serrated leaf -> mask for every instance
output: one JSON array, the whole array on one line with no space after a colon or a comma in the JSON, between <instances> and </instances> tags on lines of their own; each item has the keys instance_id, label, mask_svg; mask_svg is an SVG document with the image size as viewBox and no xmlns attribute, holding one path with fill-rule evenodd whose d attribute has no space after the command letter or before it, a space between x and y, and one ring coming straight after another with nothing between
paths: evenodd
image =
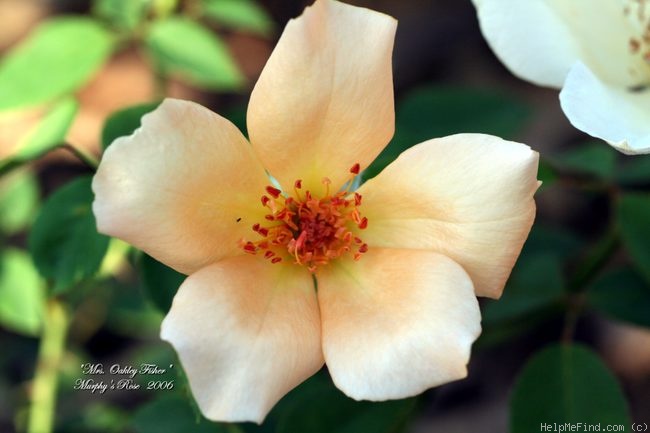
<instances>
[{"instance_id":1,"label":"serrated leaf","mask_svg":"<svg viewBox=\"0 0 650 433\"><path fill-rule=\"evenodd\" d=\"M618 222L623 242L633 261L638 268L648 281L650 281L650 223L650 194L630 193L622 196L618 204L617 211Z\"/></svg>"},{"instance_id":2,"label":"serrated leaf","mask_svg":"<svg viewBox=\"0 0 650 433\"><path fill-rule=\"evenodd\" d=\"M147 47L157 68L161 69L165 74L177 74L191 83L204 88L219 90L240 88L244 83L244 78L224 43L214 34L210 30L191 20L179 17L174 17L153 23L146 38Z\"/></svg>"},{"instance_id":3,"label":"serrated leaf","mask_svg":"<svg viewBox=\"0 0 650 433\"><path fill-rule=\"evenodd\" d=\"M203 11L207 17L213 19L218 23L236 30L244 31L248 31L266 36L270 34L273 28L273 22L264 9L251 0L203 0Z\"/></svg>"},{"instance_id":4,"label":"serrated leaf","mask_svg":"<svg viewBox=\"0 0 650 433\"><path fill-rule=\"evenodd\" d=\"M11 156L0 161L0 175L42 156L62 144L78 110L78 103L72 98L67 98L55 104L47 113L43 118L28 134L17 147L17 151Z\"/></svg>"},{"instance_id":5,"label":"serrated leaf","mask_svg":"<svg viewBox=\"0 0 650 433\"><path fill-rule=\"evenodd\" d=\"M185 279L186 275L181 274L174 270L157 261L153 258L145 254L143 254L140 260L140 267L143 286L148 297L158 309L164 313L168 312L171 306L172 301L177 291L181 284Z\"/></svg>"},{"instance_id":6,"label":"serrated leaf","mask_svg":"<svg viewBox=\"0 0 650 433\"><path fill-rule=\"evenodd\" d=\"M41 330L44 314L45 300L42 280L40 278L29 257L25 252L14 249L6 249L0 255L0 324L12 330L29 335L37 335Z\"/></svg>"},{"instance_id":7,"label":"serrated leaf","mask_svg":"<svg viewBox=\"0 0 650 433\"><path fill-rule=\"evenodd\" d=\"M109 238L97 232L95 219L91 208L93 197L90 177L82 177L71 182L60 188L47 199L38 216L28 239L29 250L41 275L54 282L53 292L58 295L83 279L92 276L98 271L108 247Z\"/></svg>"},{"instance_id":8,"label":"serrated leaf","mask_svg":"<svg viewBox=\"0 0 650 433\"><path fill-rule=\"evenodd\" d=\"M22 170L10 174L0 179L0 233L13 234L26 228L32 221L35 214L39 199L39 189L37 179L31 171L26 170Z\"/></svg>"},{"instance_id":9,"label":"serrated leaf","mask_svg":"<svg viewBox=\"0 0 650 433\"><path fill-rule=\"evenodd\" d=\"M0 110L15 109L41 104L70 93L82 87L110 56L113 43L111 35L99 24L92 19L79 17L67 17L53 19L43 22L25 41L9 52L0 65Z\"/></svg>"},{"instance_id":10,"label":"serrated leaf","mask_svg":"<svg viewBox=\"0 0 650 433\"><path fill-rule=\"evenodd\" d=\"M521 130L531 114L529 107L516 99L502 93L480 89L472 89L456 87L430 86L414 90L397 104L396 131L394 138L364 174L364 180L373 177L402 152L408 148L429 139L460 133L482 133L495 135L509 139Z\"/></svg>"},{"instance_id":11,"label":"serrated leaf","mask_svg":"<svg viewBox=\"0 0 650 433\"><path fill-rule=\"evenodd\" d=\"M516 382L511 401L511 433L527 433L540 431L540 425L555 423L560 425L565 423L610 424L631 425L626 402L620 387L616 380L595 353L585 347L576 345L553 345L538 353L527 363Z\"/></svg>"},{"instance_id":12,"label":"serrated leaf","mask_svg":"<svg viewBox=\"0 0 650 433\"><path fill-rule=\"evenodd\" d=\"M615 319L641 326L650 327L650 285L633 270L624 268L609 272L596 281L587 293L587 302L599 311Z\"/></svg>"},{"instance_id":13,"label":"serrated leaf","mask_svg":"<svg viewBox=\"0 0 650 433\"><path fill-rule=\"evenodd\" d=\"M157 102L132 106L118 111L112 114L106 121L103 128L101 136L101 142L104 150L118 137L131 135L141 124L141 119L143 115L155 109L160 104Z\"/></svg>"}]
</instances>

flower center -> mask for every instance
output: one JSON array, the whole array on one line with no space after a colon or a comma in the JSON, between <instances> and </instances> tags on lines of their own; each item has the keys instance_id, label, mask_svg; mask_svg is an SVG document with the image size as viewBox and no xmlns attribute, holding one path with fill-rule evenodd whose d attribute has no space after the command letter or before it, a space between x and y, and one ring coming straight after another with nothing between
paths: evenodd
<instances>
[{"instance_id":1,"label":"flower center","mask_svg":"<svg viewBox=\"0 0 650 433\"><path fill-rule=\"evenodd\" d=\"M303 192L301 179L295 182L292 197L272 186L266 186L266 194L261 197L261 204L269 210L264 222L254 224L251 229L262 238L256 241L243 240L239 243L245 252L253 255L261 254L272 263L278 263L289 256L293 258L295 264L304 265L313 273L320 266L328 264L332 260L347 253L352 254L354 260L358 260L369 248L352 230L355 226L361 229L366 229L368 222L367 218L361 216L359 210L362 200L361 194L356 193L350 194L349 189L355 176L359 174L360 166L356 164L349 170L352 175L347 184L348 188L330 195L330 180L326 178L322 180L326 191L323 197L314 197L309 190Z\"/></svg>"}]
</instances>

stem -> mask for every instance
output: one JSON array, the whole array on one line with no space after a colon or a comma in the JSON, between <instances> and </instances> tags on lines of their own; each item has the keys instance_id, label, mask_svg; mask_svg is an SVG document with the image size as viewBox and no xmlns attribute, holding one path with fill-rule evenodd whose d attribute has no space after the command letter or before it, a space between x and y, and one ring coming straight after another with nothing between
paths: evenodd
<instances>
[{"instance_id":1,"label":"stem","mask_svg":"<svg viewBox=\"0 0 650 433\"><path fill-rule=\"evenodd\" d=\"M68 326L68 318L64 306L57 300L53 299L47 304L43 328L32 391L32 400L29 414L28 433L49 433L53 431L54 417L58 380L58 373L65 347L65 342Z\"/></svg>"},{"instance_id":2,"label":"stem","mask_svg":"<svg viewBox=\"0 0 650 433\"><path fill-rule=\"evenodd\" d=\"M74 155L81 161L94 171L96 171L99 165L99 161L95 157L81 149L74 146L68 143L61 144L59 147L66 150L70 152Z\"/></svg>"}]
</instances>

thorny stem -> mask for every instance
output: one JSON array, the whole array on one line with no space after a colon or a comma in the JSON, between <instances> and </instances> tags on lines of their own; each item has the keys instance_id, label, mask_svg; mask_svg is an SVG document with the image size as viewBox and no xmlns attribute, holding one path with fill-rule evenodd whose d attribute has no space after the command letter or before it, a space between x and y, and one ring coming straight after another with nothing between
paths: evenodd
<instances>
[{"instance_id":1,"label":"thorny stem","mask_svg":"<svg viewBox=\"0 0 650 433\"><path fill-rule=\"evenodd\" d=\"M28 433L49 433L53 431L54 416L58 381L58 374L65 347L65 342L69 321L64 305L57 300L53 299L46 306L45 317L34 379L33 383L31 405L29 414Z\"/></svg>"}]
</instances>

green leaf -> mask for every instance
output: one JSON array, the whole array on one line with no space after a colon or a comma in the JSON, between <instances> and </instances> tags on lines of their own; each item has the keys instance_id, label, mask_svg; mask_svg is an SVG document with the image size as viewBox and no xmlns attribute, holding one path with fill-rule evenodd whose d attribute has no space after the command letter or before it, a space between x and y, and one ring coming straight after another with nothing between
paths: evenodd
<instances>
[{"instance_id":1,"label":"green leaf","mask_svg":"<svg viewBox=\"0 0 650 433\"><path fill-rule=\"evenodd\" d=\"M608 179L613 177L616 169L617 153L612 147L601 141L591 141L582 145L564 152L558 159L558 164L560 167L573 172L594 176L599 178Z\"/></svg>"},{"instance_id":2,"label":"green leaf","mask_svg":"<svg viewBox=\"0 0 650 433\"><path fill-rule=\"evenodd\" d=\"M36 335L41 331L44 313L44 297L43 284L29 257L25 252L14 249L5 249L0 256L0 323L4 326L15 331L29 335Z\"/></svg>"},{"instance_id":3,"label":"green leaf","mask_svg":"<svg viewBox=\"0 0 650 433\"><path fill-rule=\"evenodd\" d=\"M218 23L236 30L253 32L265 36L269 35L273 29L273 22L264 9L251 0L203 0L203 11L206 16L213 19Z\"/></svg>"},{"instance_id":4,"label":"green leaf","mask_svg":"<svg viewBox=\"0 0 650 433\"><path fill-rule=\"evenodd\" d=\"M556 423L561 424L567 423L608 424L621 424L629 426L630 421L626 402L620 387L616 380L595 353L585 347L574 345L554 345L539 352L527 363L516 382L511 401L511 433L529 433L539 431L542 424Z\"/></svg>"},{"instance_id":5,"label":"green leaf","mask_svg":"<svg viewBox=\"0 0 650 433\"><path fill-rule=\"evenodd\" d=\"M556 255L552 253L540 253L538 254L522 256L519 260L508 282L501 299L497 301L493 300L486 301L483 313L483 322L487 324L518 318L536 310L547 307L561 300L564 294L565 282L562 270L562 264Z\"/></svg>"},{"instance_id":6,"label":"green leaf","mask_svg":"<svg viewBox=\"0 0 650 433\"><path fill-rule=\"evenodd\" d=\"M150 103L132 106L118 111L112 114L106 121L102 130L101 139L103 149L106 149L116 138L132 134L136 129L140 127L142 116L154 110L159 104L159 102Z\"/></svg>"},{"instance_id":7,"label":"green leaf","mask_svg":"<svg viewBox=\"0 0 650 433\"><path fill-rule=\"evenodd\" d=\"M104 28L92 19L77 17L67 17L48 20L39 26L27 39L8 54L0 65L0 111L8 109L16 109L44 103L75 91L84 85L109 57L113 44L112 37Z\"/></svg>"},{"instance_id":8,"label":"green leaf","mask_svg":"<svg viewBox=\"0 0 650 433\"><path fill-rule=\"evenodd\" d=\"M0 175L5 173L28 162L38 158L62 144L78 110L78 103L72 98L67 98L54 105L33 130L29 132L25 139L19 144L17 152L13 155L0 161Z\"/></svg>"},{"instance_id":9,"label":"green leaf","mask_svg":"<svg viewBox=\"0 0 650 433\"><path fill-rule=\"evenodd\" d=\"M11 234L17 233L30 225L33 220L39 200L39 187L36 178L32 172L27 170L23 170L12 173L0 179L0 233Z\"/></svg>"},{"instance_id":10,"label":"green leaf","mask_svg":"<svg viewBox=\"0 0 650 433\"><path fill-rule=\"evenodd\" d=\"M50 196L42 207L28 239L29 248L39 272L46 278L53 280L54 284L53 292L58 295L85 278L93 276L100 266L108 247L109 237L97 233L95 220L91 207L93 196L90 177L82 177L71 182L62 187Z\"/></svg>"},{"instance_id":11,"label":"green leaf","mask_svg":"<svg viewBox=\"0 0 650 433\"><path fill-rule=\"evenodd\" d=\"M133 30L143 21L146 16L149 0L95 0L93 7L93 13L99 17L105 20L117 29Z\"/></svg>"},{"instance_id":12,"label":"green leaf","mask_svg":"<svg viewBox=\"0 0 650 433\"><path fill-rule=\"evenodd\" d=\"M147 46L157 68L161 69L164 74L177 74L186 79L191 83L204 88L219 90L240 88L244 83L244 78L225 45L216 35L206 28L189 19L178 17L174 17L165 20L154 22L146 38Z\"/></svg>"},{"instance_id":13,"label":"green leaf","mask_svg":"<svg viewBox=\"0 0 650 433\"><path fill-rule=\"evenodd\" d=\"M181 432L204 433L227 433L228 431L223 426L211 422L199 415L195 414L187 398L178 395L170 394L166 394L156 399L139 408L135 413L130 424L136 433L177 433Z\"/></svg>"},{"instance_id":14,"label":"green leaf","mask_svg":"<svg viewBox=\"0 0 650 433\"><path fill-rule=\"evenodd\" d=\"M374 176L406 149L421 142L434 138L460 133L482 133L495 135L506 138L512 138L521 130L532 113L528 106L513 98L498 92L480 89L470 89L459 87L430 86L414 90L397 104L396 133L393 139L376 160L366 171L363 178L368 179Z\"/></svg>"},{"instance_id":15,"label":"green leaf","mask_svg":"<svg viewBox=\"0 0 650 433\"><path fill-rule=\"evenodd\" d=\"M287 396L278 409L276 433L308 432L313 433L356 433L360 432L391 433L399 431L405 424L415 405L415 399L397 400L382 402L355 401L345 396L342 392L335 388L331 381L326 375L318 374L310 379L293 392Z\"/></svg>"},{"instance_id":16,"label":"green leaf","mask_svg":"<svg viewBox=\"0 0 650 433\"><path fill-rule=\"evenodd\" d=\"M650 328L650 285L631 269L624 268L611 271L596 281L587 293L587 302L596 309L615 319Z\"/></svg>"},{"instance_id":17,"label":"green leaf","mask_svg":"<svg viewBox=\"0 0 650 433\"><path fill-rule=\"evenodd\" d=\"M145 254L143 254L140 260L140 266L143 285L149 298L158 309L165 313L169 311L173 298L182 282L185 280L186 276L168 267Z\"/></svg>"},{"instance_id":18,"label":"green leaf","mask_svg":"<svg viewBox=\"0 0 650 433\"><path fill-rule=\"evenodd\" d=\"M620 154L619 157L622 161L617 168L616 175L617 181L623 184L642 184L650 182L650 155L626 155Z\"/></svg>"},{"instance_id":19,"label":"green leaf","mask_svg":"<svg viewBox=\"0 0 650 433\"><path fill-rule=\"evenodd\" d=\"M648 281L650 281L650 223L650 194L629 193L622 196L618 204L617 211L618 222L623 242L635 264Z\"/></svg>"}]
</instances>

